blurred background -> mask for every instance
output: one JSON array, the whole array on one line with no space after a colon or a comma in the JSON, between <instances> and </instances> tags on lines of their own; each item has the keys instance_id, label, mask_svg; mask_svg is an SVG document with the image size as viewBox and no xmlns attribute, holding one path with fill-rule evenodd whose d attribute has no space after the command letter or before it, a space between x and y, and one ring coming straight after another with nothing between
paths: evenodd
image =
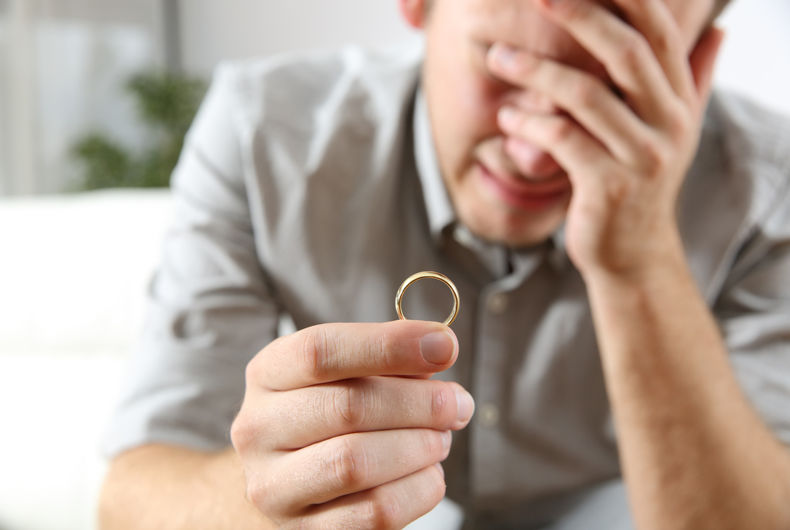
<instances>
[{"instance_id":1,"label":"blurred background","mask_svg":"<svg viewBox=\"0 0 790 530\"><path fill-rule=\"evenodd\" d=\"M220 60L269 54L284 50L329 47L353 42L369 45L384 45L418 37L400 22L396 0L290 0L286 2L235 0L220 3L207 0L138 0L134 2L87 0L0 0L0 195L55 193L78 188L85 181L86 165L97 152L84 153L96 144L80 145L81 140L102 138L121 148L130 159L145 150L149 131L138 107L145 96L182 99L188 88L177 82L209 79L213 69ZM785 0L741 0L727 12L720 23L729 31L718 70L718 84L748 94L790 114L790 75L787 67L790 36L785 29L790 18L790 4ZM148 85L128 87L134 75L165 73L176 77L171 85L160 79L143 79Z\"/></svg>"},{"instance_id":2,"label":"blurred background","mask_svg":"<svg viewBox=\"0 0 790 530\"><path fill-rule=\"evenodd\" d=\"M394 43L413 36L399 21L396 0L342 0L334 3L315 0L291 0L284 2L237 0L214 2L207 0L138 0L133 2L114 0L0 0L0 195L54 193L79 187L79 158L74 156L74 148L85 135L97 132L134 153L144 149L147 130L141 122L133 92L127 86L133 75L165 73L183 78L208 80L215 65L224 59L274 53L278 51L331 46L354 42L376 45Z\"/></svg>"},{"instance_id":3,"label":"blurred background","mask_svg":"<svg viewBox=\"0 0 790 530\"><path fill-rule=\"evenodd\" d=\"M5 426L0 442L0 529L93 529L96 493L105 466L97 450L102 428L117 396L126 358L142 323L144 291L155 264L171 207L166 182L183 136L215 66L222 60L271 54L287 50L335 47L352 42L377 47L420 38L400 21L396 0L226 0L222 2L199 0L0 0L0 414ZM790 115L790 3L786 0L737 0L720 21L728 32L715 83L749 96L779 111Z\"/></svg>"}]
</instances>

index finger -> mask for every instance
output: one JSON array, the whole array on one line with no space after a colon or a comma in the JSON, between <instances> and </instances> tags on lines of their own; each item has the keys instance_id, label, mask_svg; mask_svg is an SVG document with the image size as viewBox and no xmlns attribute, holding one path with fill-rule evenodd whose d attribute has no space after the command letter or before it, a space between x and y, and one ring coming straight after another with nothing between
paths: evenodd
<instances>
[{"instance_id":1,"label":"index finger","mask_svg":"<svg viewBox=\"0 0 790 530\"><path fill-rule=\"evenodd\" d=\"M651 124L662 121L666 103L679 99L661 66L645 35L629 23L616 16L611 10L592 0L571 0L557 3L550 0L536 0L553 22L569 33L582 47L604 66L608 74L619 90L626 95L626 99L641 118Z\"/></svg>"},{"instance_id":2,"label":"index finger","mask_svg":"<svg viewBox=\"0 0 790 530\"><path fill-rule=\"evenodd\" d=\"M247 384L261 385L271 390L288 390L341 380L378 375L401 376L427 376L448 369L455 361L458 354L458 341L451 329L439 323L413 320L401 320L384 323L323 324L311 327L278 339L262 350L247 366Z\"/></svg>"},{"instance_id":3,"label":"index finger","mask_svg":"<svg viewBox=\"0 0 790 530\"><path fill-rule=\"evenodd\" d=\"M693 78L688 59L689 51L677 21L664 0L650 0L637 3L626 0L613 0L626 15L630 23L645 36L654 51L666 74L670 83L675 91L684 101L691 102L696 94L694 89Z\"/></svg>"}]
</instances>

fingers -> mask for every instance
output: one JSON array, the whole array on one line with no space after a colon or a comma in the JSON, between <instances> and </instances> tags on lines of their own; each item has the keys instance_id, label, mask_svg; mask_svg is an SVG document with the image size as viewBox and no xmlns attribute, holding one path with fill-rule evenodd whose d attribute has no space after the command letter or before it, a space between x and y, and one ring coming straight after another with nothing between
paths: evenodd
<instances>
[{"instance_id":1,"label":"fingers","mask_svg":"<svg viewBox=\"0 0 790 530\"><path fill-rule=\"evenodd\" d=\"M431 509L444 495L444 484L435 465L448 456L451 438L448 429L462 428L469 421L474 407L472 399L458 384L427 380L427 376L452 366L458 355L457 339L447 327L433 322L399 321L380 324L336 324L317 326L278 340L262 350L248 366L245 400L231 430L231 439L244 464L249 498L263 513L282 525L341 527L357 527L373 520L376 527L402 526ZM432 428L413 428L423 424Z\"/></svg>"},{"instance_id":2,"label":"fingers","mask_svg":"<svg viewBox=\"0 0 790 530\"><path fill-rule=\"evenodd\" d=\"M645 121L652 124L666 123L665 109L674 101L679 99L655 55L646 37L636 29L616 16L604 6L590 0L538 0L552 20L565 30L605 67L610 77L637 114ZM640 1L638 9L644 4L653 0Z\"/></svg>"},{"instance_id":3,"label":"fingers","mask_svg":"<svg viewBox=\"0 0 790 530\"><path fill-rule=\"evenodd\" d=\"M558 116L550 120L552 129L542 133L531 127L539 116L525 124L507 118L520 114L513 108L503 108L499 117L500 127L511 136L542 147L569 173L576 166L582 174L591 174L591 168L584 169L577 161L591 161L589 154L608 155L615 161L645 176L660 174L677 156L677 148L689 145L698 127L697 119L707 99L714 62L722 36L714 31L703 36L689 60L679 27L663 0L646 0L639 2L616 0L628 22L615 15L610 8L590 0L536 0L556 23L566 30L605 67L617 89L612 89L600 78L588 72L499 44L492 46L488 58L488 66L492 73L512 85L535 91L547 97L571 118ZM559 131L563 137L562 144L546 144L534 138L555 135ZM583 147L583 152L559 154L572 144ZM617 93L624 94L624 102Z\"/></svg>"},{"instance_id":4,"label":"fingers","mask_svg":"<svg viewBox=\"0 0 790 530\"><path fill-rule=\"evenodd\" d=\"M282 526L358 527L372 521L375 527L401 527L431 509L444 495L444 481L435 465L448 456L451 440L450 429L464 428L475 409L471 396L455 383L428 380L427 376L452 366L458 355L457 339L447 327L433 322L398 321L380 324L336 324L316 326L276 341L262 350L248 366L245 400L230 432L233 445L244 463L249 499L266 515Z\"/></svg>"},{"instance_id":5,"label":"fingers","mask_svg":"<svg viewBox=\"0 0 790 530\"><path fill-rule=\"evenodd\" d=\"M467 425L474 411L474 402L470 394L456 383L389 377L373 377L316 386L298 390L263 394L245 410L256 413L256 421L250 423L248 428L255 430L244 435L261 450L293 450L333 437L356 432L409 428L426 428L438 430L459 430Z\"/></svg>"},{"instance_id":6,"label":"fingers","mask_svg":"<svg viewBox=\"0 0 790 530\"><path fill-rule=\"evenodd\" d=\"M604 204L607 197L615 203L623 197L630 179L623 177L623 172L606 152L602 146L577 124L567 117L559 116L542 116L528 115L516 111L502 122L507 125L506 132L517 131L520 136L552 155L567 172L574 189L574 195L584 197L586 204Z\"/></svg>"},{"instance_id":7,"label":"fingers","mask_svg":"<svg viewBox=\"0 0 790 530\"><path fill-rule=\"evenodd\" d=\"M614 0L615 4L622 10L630 24L645 37L661 66L675 93L688 103L694 102L696 96L689 67L685 40L678 25L665 0L645 0L637 3L630 0Z\"/></svg>"},{"instance_id":8,"label":"fingers","mask_svg":"<svg viewBox=\"0 0 790 530\"><path fill-rule=\"evenodd\" d=\"M347 495L366 491L402 478L444 460L449 453L451 442L451 433L424 429L407 429L362 433L357 433L331 439L285 455L276 459L260 477L253 477L248 483L248 496L264 513L290 517L301 515L311 506L324 504Z\"/></svg>"},{"instance_id":9,"label":"fingers","mask_svg":"<svg viewBox=\"0 0 790 530\"><path fill-rule=\"evenodd\" d=\"M449 328L438 323L406 320L383 323L359 324L331 324L315 326L276 340L259 353L249 364L247 370L247 384L262 386L271 390L286 390L347 379L378 375L427 376L447 369L454 363L458 353L457 339Z\"/></svg>"},{"instance_id":10,"label":"fingers","mask_svg":"<svg viewBox=\"0 0 790 530\"><path fill-rule=\"evenodd\" d=\"M641 157L635 146L641 143L633 140L649 135L650 131L616 95L598 78L580 70L496 43L489 52L489 67L495 74L511 83L518 84L547 95L557 106L570 114L617 158L634 166Z\"/></svg>"},{"instance_id":11,"label":"fingers","mask_svg":"<svg viewBox=\"0 0 790 530\"><path fill-rule=\"evenodd\" d=\"M436 464L403 478L364 492L351 495L312 509L305 521L308 526L318 528L357 528L400 529L433 509L444 496L446 488L443 472L440 465Z\"/></svg>"},{"instance_id":12,"label":"fingers","mask_svg":"<svg viewBox=\"0 0 790 530\"><path fill-rule=\"evenodd\" d=\"M505 107L499 116L500 123L506 133L519 136L550 153L567 172L572 180L578 175L588 175L592 173L607 173L597 169L611 159L606 153L602 145L597 142L577 124L567 117L554 115L529 115L511 107ZM583 181L574 180L573 185L584 185Z\"/></svg>"}]
</instances>

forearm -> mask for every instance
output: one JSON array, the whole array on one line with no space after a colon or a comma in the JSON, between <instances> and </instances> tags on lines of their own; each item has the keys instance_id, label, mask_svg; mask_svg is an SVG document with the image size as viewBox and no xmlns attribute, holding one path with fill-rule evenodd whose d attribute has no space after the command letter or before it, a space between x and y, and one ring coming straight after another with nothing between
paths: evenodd
<instances>
[{"instance_id":1,"label":"forearm","mask_svg":"<svg viewBox=\"0 0 790 530\"><path fill-rule=\"evenodd\" d=\"M99 516L101 529L143 528L154 529L204 528L219 529L256 529L275 528L246 500L244 474L236 454L230 449L219 453L206 453L173 446L149 445L121 454L111 465L101 493Z\"/></svg>"},{"instance_id":2,"label":"forearm","mask_svg":"<svg viewBox=\"0 0 790 530\"><path fill-rule=\"evenodd\" d=\"M640 529L711 528L790 528L790 458L750 406L739 387L715 323L682 258L633 282L610 276L587 280L608 389L616 422L624 477L627 483L634 516Z\"/></svg>"}]
</instances>

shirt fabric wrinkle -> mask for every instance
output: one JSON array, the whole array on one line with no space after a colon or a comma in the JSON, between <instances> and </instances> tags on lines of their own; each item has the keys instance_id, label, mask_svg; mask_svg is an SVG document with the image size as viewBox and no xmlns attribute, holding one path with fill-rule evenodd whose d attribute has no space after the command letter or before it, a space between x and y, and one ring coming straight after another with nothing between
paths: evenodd
<instances>
[{"instance_id":1,"label":"shirt fabric wrinkle","mask_svg":"<svg viewBox=\"0 0 790 530\"><path fill-rule=\"evenodd\" d=\"M351 48L319 56L306 54L226 65L219 69L190 136L202 152L184 154L175 173L175 203L190 203L166 242L159 273L149 292L150 317L134 354L130 378L106 436L104 450L110 455L151 440L220 450L228 445L227 432L244 394L244 365L276 336L280 313L288 314L297 328L337 321L371 322L395 319L394 294L403 279L420 270L437 270L451 276L461 293L461 311L453 328L461 344L457 365L436 377L460 382L475 396L477 411L468 429L454 434L453 450L445 465L449 495L475 514L495 510L506 520L533 524L565 505L587 487L620 475L616 440L584 283L566 253L563 227L542 244L515 250L474 236L457 218L438 166L426 104L419 87L422 49L409 47L377 52ZM767 221L790 218L788 199L776 197L777 186L790 178L790 127L785 120L733 96L716 92L709 106L698 153L681 194L678 217L690 267L724 333L750 400L782 441L790 446L790 303L748 306L731 302L767 292L781 292L779 274L750 275L755 271L788 268L790 254L775 250L790 243L790 224ZM403 305L407 315L422 313L441 321L447 313L446 289L436 282L438 286L410 288ZM200 327L185 335L211 336L210 344L188 343L189 337L156 332L184 318ZM201 311L220 294L233 312ZM229 201L242 201L248 221L241 224ZM349 123L371 128L369 134L350 134ZM760 244L743 250L754 233L760 234ZM242 192L215 196L216 188ZM290 84L297 82L293 97L287 97ZM761 266L741 267L744 259Z\"/></svg>"}]
</instances>

